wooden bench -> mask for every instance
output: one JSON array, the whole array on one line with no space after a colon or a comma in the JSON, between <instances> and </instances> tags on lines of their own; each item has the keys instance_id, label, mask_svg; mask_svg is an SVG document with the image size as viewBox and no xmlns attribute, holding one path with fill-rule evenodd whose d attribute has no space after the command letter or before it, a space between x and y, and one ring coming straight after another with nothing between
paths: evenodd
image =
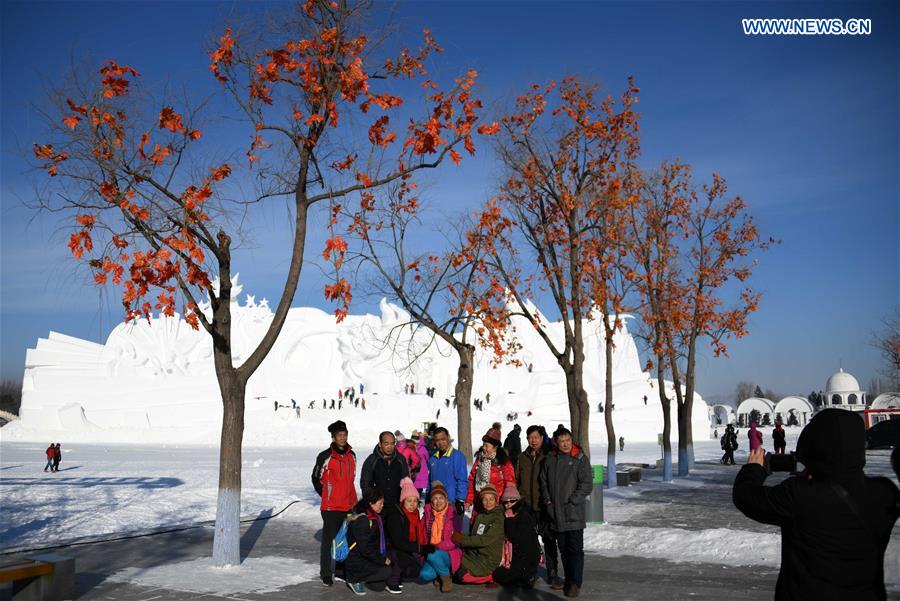
<instances>
[{"instance_id":1,"label":"wooden bench","mask_svg":"<svg viewBox=\"0 0 900 601\"><path fill-rule=\"evenodd\" d=\"M71 599L74 595L74 558L48 554L23 559L7 561L0 564L0 583L12 582L12 601L61 601L65 599Z\"/></svg>"}]
</instances>

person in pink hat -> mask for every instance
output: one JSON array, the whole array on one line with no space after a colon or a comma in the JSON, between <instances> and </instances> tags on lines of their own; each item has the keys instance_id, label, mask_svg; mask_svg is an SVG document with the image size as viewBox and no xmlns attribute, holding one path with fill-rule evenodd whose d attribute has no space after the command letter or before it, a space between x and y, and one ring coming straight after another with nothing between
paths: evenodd
<instances>
[{"instance_id":1,"label":"person in pink hat","mask_svg":"<svg viewBox=\"0 0 900 601\"><path fill-rule=\"evenodd\" d=\"M431 488L429 502L425 505L423 519L425 526L425 536L428 543L435 545L436 551L425 556L425 561L418 577L427 582L432 580L444 594L453 590L452 576L460 567L463 553L461 548L452 540L454 533L459 532L456 527L457 523L454 504L450 503L448 492L441 481L433 481Z\"/></svg>"},{"instance_id":2,"label":"person in pink hat","mask_svg":"<svg viewBox=\"0 0 900 601\"><path fill-rule=\"evenodd\" d=\"M501 498L501 504L504 510L504 530L505 536L500 566L493 571L493 581L504 586L520 586L532 589L536 580L541 550L538 540L535 520L532 513L522 499L515 484L508 483Z\"/></svg>"}]
</instances>

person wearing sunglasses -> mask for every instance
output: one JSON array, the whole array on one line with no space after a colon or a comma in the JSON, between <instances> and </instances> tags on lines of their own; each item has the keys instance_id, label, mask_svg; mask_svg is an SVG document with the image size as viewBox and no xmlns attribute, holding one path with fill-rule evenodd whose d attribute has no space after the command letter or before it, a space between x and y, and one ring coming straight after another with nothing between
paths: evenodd
<instances>
[{"instance_id":1,"label":"person wearing sunglasses","mask_svg":"<svg viewBox=\"0 0 900 601\"><path fill-rule=\"evenodd\" d=\"M532 513L521 498L517 488L514 484L508 484L500 500L504 509L504 531L505 537L500 566L493 571L493 581L504 586L519 586L533 589L537 576L537 570L540 559L540 546L538 542L535 520Z\"/></svg>"}]
</instances>

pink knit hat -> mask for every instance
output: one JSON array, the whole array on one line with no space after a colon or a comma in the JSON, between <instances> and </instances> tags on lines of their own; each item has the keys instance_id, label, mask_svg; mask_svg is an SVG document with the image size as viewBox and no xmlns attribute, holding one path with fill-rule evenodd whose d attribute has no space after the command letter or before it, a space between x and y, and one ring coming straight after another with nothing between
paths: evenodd
<instances>
[{"instance_id":1,"label":"pink knit hat","mask_svg":"<svg viewBox=\"0 0 900 601\"><path fill-rule=\"evenodd\" d=\"M501 501L514 500L518 500L522 498L515 484L511 482L505 485L503 493L501 497Z\"/></svg>"},{"instance_id":2,"label":"pink knit hat","mask_svg":"<svg viewBox=\"0 0 900 601\"><path fill-rule=\"evenodd\" d=\"M401 480L400 485L401 489L400 498L400 502L402 503L408 498L413 497L417 499L420 498L418 490L415 487L413 482L410 478L406 477Z\"/></svg>"}]
</instances>

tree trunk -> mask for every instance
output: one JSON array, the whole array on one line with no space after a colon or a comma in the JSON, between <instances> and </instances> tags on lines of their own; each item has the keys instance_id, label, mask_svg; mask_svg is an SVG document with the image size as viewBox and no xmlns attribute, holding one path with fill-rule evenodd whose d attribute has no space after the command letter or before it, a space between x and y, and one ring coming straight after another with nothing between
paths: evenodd
<instances>
[{"instance_id":1,"label":"tree trunk","mask_svg":"<svg viewBox=\"0 0 900 601\"><path fill-rule=\"evenodd\" d=\"M456 347L459 358L459 363L455 388L455 399L457 403L457 448L467 460L471 462L472 454L471 415L471 394L473 385L475 348L471 345L460 345Z\"/></svg>"},{"instance_id":2,"label":"tree trunk","mask_svg":"<svg viewBox=\"0 0 900 601\"><path fill-rule=\"evenodd\" d=\"M617 442L613 419L613 368L612 364L613 350L613 332L605 327L605 408L605 423L607 434L607 441L608 445L607 460L608 487L613 488L617 487L616 475L616 446ZM608 316L604 315L604 321L608 320Z\"/></svg>"},{"instance_id":3,"label":"tree trunk","mask_svg":"<svg viewBox=\"0 0 900 601\"><path fill-rule=\"evenodd\" d=\"M678 477L687 477L690 472L690 463L688 457L688 439L687 428L690 414L686 412L686 408L684 402L677 402L678 449Z\"/></svg>"},{"instance_id":4,"label":"tree trunk","mask_svg":"<svg viewBox=\"0 0 900 601\"><path fill-rule=\"evenodd\" d=\"M663 482L673 482L672 453L670 438L671 432L670 401L666 394L665 387L663 362L665 357L657 357L657 383L659 390L659 396L662 408L664 421L663 436Z\"/></svg>"},{"instance_id":5,"label":"tree trunk","mask_svg":"<svg viewBox=\"0 0 900 601\"><path fill-rule=\"evenodd\" d=\"M223 403L223 417L220 450L219 484L213 548L213 561L216 566L240 565L240 521L242 442L244 422L245 383L232 375L224 381L220 378L220 386Z\"/></svg>"}]
</instances>

